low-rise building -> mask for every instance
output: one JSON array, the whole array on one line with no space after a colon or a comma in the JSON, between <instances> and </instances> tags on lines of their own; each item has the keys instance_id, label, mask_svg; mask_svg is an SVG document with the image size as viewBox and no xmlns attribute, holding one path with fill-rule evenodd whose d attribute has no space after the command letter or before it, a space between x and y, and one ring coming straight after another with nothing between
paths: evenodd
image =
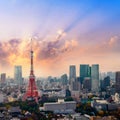
<instances>
[{"instance_id":1,"label":"low-rise building","mask_svg":"<svg viewBox=\"0 0 120 120\"><path fill-rule=\"evenodd\" d=\"M113 116L107 116L103 117L97 116L93 116L89 119L92 120L116 120L118 119Z\"/></svg>"},{"instance_id":2,"label":"low-rise building","mask_svg":"<svg viewBox=\"0 0 120 120\"><path fill-rule=\"evenodd\" d=\"M57 101L59 102L49 103L44 103L44 110L47 111L53 111L55 113L74 113L74 112L76 108L76 102L74 101L70 101L66 102L62 100L63 101L59 100Z\"/></svg>"},{"instance_id":3,"label":"low-rise building","mask_svg":"<svg viewBox=\"0 0 120 120\"><path fill-rule=\"evenodd\" d=\"M105 100L96 100L92 102L91 101L91 105L94 109L95 107L97 111L98 109L98 111L101 110L109 110L107 111L117 110L120 106L120 104L114 103L109 103Z\"/></svg>"}]
</instances>

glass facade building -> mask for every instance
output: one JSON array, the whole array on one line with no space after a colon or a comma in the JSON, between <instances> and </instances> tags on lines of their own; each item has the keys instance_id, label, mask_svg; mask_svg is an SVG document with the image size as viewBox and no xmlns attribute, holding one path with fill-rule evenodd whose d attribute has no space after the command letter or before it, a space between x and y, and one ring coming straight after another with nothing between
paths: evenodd
<instances>
[{"instance_id":1,"label":"glass facade building","mask_svg":"<svg viewBox=\"0 0 120 120\"><path fill-rule=\"evenodd\" d=\"M98 92L99 90L99 65L97 64L93 64L91 67L91 87L92 91Z\"/></svg>"},{"instance_id":2,"label":"glass facade building","mask_svg":"<svg viewBox=\"0 0 120 120\"><path fill-rule=\"evenodd\" d=\"M22 85L23 84L22 73L22 66L15 66L14 69L14 79L18 85Z\"/></svg>"}]
</instances>

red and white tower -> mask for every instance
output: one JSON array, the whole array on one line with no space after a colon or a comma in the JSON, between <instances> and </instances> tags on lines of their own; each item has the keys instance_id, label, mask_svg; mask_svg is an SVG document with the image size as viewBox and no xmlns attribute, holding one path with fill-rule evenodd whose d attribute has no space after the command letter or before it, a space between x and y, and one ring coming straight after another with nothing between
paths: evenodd
<instances>
[{"instance_id":1,"label":"red and white tower","mask_svg":"<svg viewBox=\"0 0 120 120\"><path fill-rule=\"evenodd\" d=\"M23 100L26 100L28 98L34 98L36 101L37 103L38 99L39 95L38 96L38 91L35 81L35 79L33 67L33 56L32 43L32 39L31 42L31 53L30 51L31 55L31 67L30 71L29 82L27 90L23 97Z\"/></svg>"}]
</instances>

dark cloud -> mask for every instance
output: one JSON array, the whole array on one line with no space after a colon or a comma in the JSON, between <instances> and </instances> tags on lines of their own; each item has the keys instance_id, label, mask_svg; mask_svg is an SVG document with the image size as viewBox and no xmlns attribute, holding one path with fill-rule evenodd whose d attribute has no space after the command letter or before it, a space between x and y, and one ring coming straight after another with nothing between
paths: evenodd
<instances>
[{"instance_id":1,"label":"dark cloud","mask_svg":"<svg viewBox=\"0 0 120 120\"><path fill-rule=\"evenodd\" d=\"M45 41L33 40L33 48L36 55L36 59L39 60L50 59L60 56L60 55L73 49L74 46L75 48L74 42L73 44L73 39L72 41L62 40L57 40L59 39L52 41ZM6 42L1 42L0 45L0 56L1 62L0 62L1 64L5 63L3 64L11 63L10 61L12 58L12 61L16 61L17 59L21 57L22 58L28 57L27 59L29 59L29 55L30 47L30 41L26 41L17 39L12 39Z\"/></svg>"},{"instance_id":2,"label":"dark cloud","mask_svg":"<svg viewBox=\"0 0 120 120\"><path fill-rule=\"evenodd\" d=\"M20 43L20 41L16 39L11 39L13 40L10 40L6 42L0 42L0 63L2 66L7 65L8 65L9 61L8 62L8 57L12 54L13 54L17 55L18 51L18 47Z\"/></svg>"},{"instance_id":3,"label":"dark cloud","mask_svg":"<svg viewBox=\"0 0 120 120\"><path fill-rule=\"evenodd\" d=\"M113 53L120 52L120 40L118 36L114 36L110 38L110 40L103 42L104 43L88 46L80 46L80 42L79 44L77 40L68 40L58 39L51 41L41 41L38 39L33 40L33 48L35 55L35 57L36 61L49 59L53 59L59 57L64 54L67 53L71 52L72 54L73 49L78 48L80 48L76 50L84 49L83 50L82 54L98 54ZM30 41L26 41L18 39L11 39L11 40L4 42L0 42L0 64L7 64L11 63L10 60L15 61L21 58L22 59L28 59L30 58L29 54L30 48Z\"/></svg>"},{"instance_id":4,"label":"dark cloud","mask_svg":"<svg viewBox=\"0 0 120 120\"><path fill-rule=\"evenodd\" d=\"M64 54L62 53L69 51L67 50L71 51L69 50L74 48L72 47L76 47L71 44L73 44L72 41L57 40L53 41L47 41L43 42L40 46L43 48L39 49L39 56L37 56L41 59L47 59L56 57L60 55L60 54ZM67 41L69 44L68 46L66 43Z\"/></svg>"},{"instance_id":5,"label":"dark cloud","mask_svg":"<svg viewBox=\"0 0 120 120\"><path fill-rule=\"evenodd\" d=\"M16 47L19 45L20 41L19 39L12 39L7 42L11 45L11 46Z\"/></svg>"}]
</instances>

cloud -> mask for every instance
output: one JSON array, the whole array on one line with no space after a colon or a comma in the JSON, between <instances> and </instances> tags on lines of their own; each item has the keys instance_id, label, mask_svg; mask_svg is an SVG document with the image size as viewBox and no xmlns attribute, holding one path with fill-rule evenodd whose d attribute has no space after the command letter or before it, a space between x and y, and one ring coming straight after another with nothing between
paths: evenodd
<instances>
[{"instance_id":1,"label":"cloud","mask_svg":"<svg viewBox=\"0 0 120 120\"><path fill-rule=\"evenodd\" d=\"M62 37L66 35L66 33L62 30L58 30L57 32L58 34L56 38L56 40L58 40Z\"/></svg>"},{"instance_id":2,"label":"cloud","mask_svg":"<svg viewBox=\"0 0 120 120\"><path fill-rule=\"evenodd\" d=\"M41 67L41 72L42 70L43 74L47 73L48 74L49 72L49 75L53 73L54 75L54 70L58 70L56 73L61 71L69 66L70 64L74 64L79 63L79 64L84 63L88 63L88 64L92 61L98 60L104 58L103 59L109 54L113 54L119 52L120 52L120 41L119 36L113 36L108 40L100 43L88 45L84 44L80 44L80 42L79 40L71 39L71 40L60 38L62 39L48 40L44 40L44 41L39 38L33 40L34 59L34 67L40 69ZM0 64L1 68L7 68L12 67L15 65L21 65L25 67L27 69L29 69L30 63L30 40L12 39L11 40L4 42L0 42Z\"/></svg>"},{"instance_id":3,"label":"cloud","mask_svg":"<svg viewBox=\"0 0 120 120\"><path fill-rule=\"evenodd\" d=\"M120 38L117 36L113 36L113 38L112 36L108 42L108 46L109 45L112 51L116 52L120 52Z\"/></svg>"},{"instance_id":4,"label":"cloud","mask_svg":"<svg viewBox=\"0 0 120 120\"><path fill-rule=\"evenodd\" d=\"M37 61L42 60L46 60L55 59L58 57L59 57L64 54L67 56L67 54L71 53L71 57L74 50L75 52L76 50L76 54L84 55L93 54L104 54L109 53L120 52L120 40L118 36L114 36L110 38L110 40L104 42L99 44L93 45L93 44L89 46L85 45L81 45L79 41L78 43L78 40L73 40L75 39L69 40L59 39L42 41L38 39L35 39L33 42L33 47L35 55L34 56L36 60ZM29 40L12 39L6 42L0 42L0 57L1 61L0 63L2 66L4 62L4 65L21 63L24 61L24 63L27 63L29 60L30 42ZM60 33L60 34L61 35L63 32Z\"/></svg>"},{"instance_id":5,"label":"cloud","mask_svg":"<svg viewBox=\"0 0 120 120\"><path fill-rule=\"evenodd\" d=\"M66 41L62 40L58 40L58 39L54 41L46 41L42 43L41 43L40 47L41 45L41 49L39 49L38 53L39 51L39 59L51 59L59 56L59 55L72 50L73 49L77 46L77 41L75 40L64 40Z\"/></svg>"},{"instance_id":6,"label":"cloud","mask_svg":"<svg viewBox=\"0 0 120 120\"><path fill-rule=\"evenodd\" d=\"M84 53L87 54L98 55L96 56L103 55L112 54L120 52L120 40L119 36L113 36L107 40L103 41L102 40L98 42L95 44L88 45L84 46L85 50Z\"/></svg>"},{"instance_id":7,"label":"cloud","mask_svg":"<svg viewBox=\"0 0 120 120\"><path fill-rule=\"evenodd\" d=\"M120 40L119 36L112 36L108 41L104 42L105 43L101 45L100 48L102 49L103 48L102 52L104 49L104 52L113 53L120 52Z\"/></svg>"},{"instance_id":8,"label":"cloud","mask_svg":"<svg viewBox=\"0 0 120 120\"><path fill-rule=\"evenodd\" d=\"M1 61L0 64L3 64L4 62L4 65L9 64L19 64L23 62L24 60L24 63L27 63L29 59L30 43L30 41L25 40L13 39L11 40L10 40L6 42L1 42L0 45L0 57ZM53 41L44 41L36 40L36 38L33 42L33 47L35 55L35 59L40 60L53 59L57 57L66 52L68 52L75 48L77 45L77 41L75 40L59 40L57 39Z\"/></svg>"},{"instance_id":9,"label":"cloud","mask_svg":"<svg viewBox=\"0 0 120 120\"><path fill-rule=\"evenodd\" d=\"M118 42L118 37L116 36L113 37L112 36L108 43L110 46L114 46L112 45L116 44L117 40Z\"/></svg>"}]
</instances>

